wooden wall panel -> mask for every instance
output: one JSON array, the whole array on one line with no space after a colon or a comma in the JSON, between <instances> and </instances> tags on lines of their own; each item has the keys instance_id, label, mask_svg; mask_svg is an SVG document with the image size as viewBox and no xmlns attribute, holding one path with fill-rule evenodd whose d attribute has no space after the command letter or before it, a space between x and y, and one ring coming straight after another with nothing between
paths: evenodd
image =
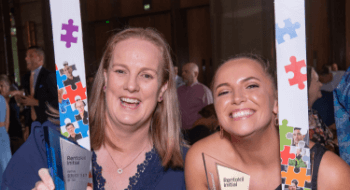
<instances>
[{"instance_id":1,"label":"wooden wall panel","mask_svg":"<svg viewBox=\"0 0 350 190\"><path fill-rule=\"evenodd\" d=\"M307 56L307 64L315 67L317 71L321 70L323 65L330 63L331 59L331 55L330 30L328 21L329 17L327 4L327 0L307 0L306 3L306 20Z\"/></svg>"},{"instance_id":2,"label":"wooden wall panel","mask_svg":"<svg viewBox=\"0 0 350 190\"><path fill-rule=\"evenodd\" d=\"M129 19L129 25L135 27L144 27L142 28L151 27L156 29L161 33L162 33L169 44L171 46L172 46L171 25L171 17L170 13L166 13L164 14L160 14L145 16L138 17L134 17Z\"/></svg>"},{"instance_id":3,"label":"wooden wall panel","mask_svg":"<svg viewBox=\"0 0 350 190\"><path fill-rule=\"evenodd\" d=\"M96 4L95 0L84 0L80 3L83 4L85 4L86 10L86 14L88 22L89 21L95 21L96 19ZM81 7L83 7L82 5Z\"/></svg>"},{"instance_id":4,"label":"wooden wall panel","mask_svg":"<svg viewBox=\"0 0 350 190\"><path fill-rule=\"evenodd\" d=\"M189 47L189 61L198 64L200 72L199 75L198 80L204 84L209 85L211 81L212 75L212 71L210 63L211 61L211 38L210 17L210 13L209 6L204 7L191 9L190 8L187 12L188 39ZM205 71L203 71L203 66L205 66Z\"/></svg>"},{"instance_id":5,"label":"wooden wall panel","mask_svg":"<svg viewBox=\"0 0 350 190\"><path fill-rule=\"evenodd\" d=\"M113 35L113 25L104 23L100 22L102 23L96 23L95 26L95 43L96 55L96 59L99 60L101 60L103 52L104 52L106 43L111 35ZM98 64L99 61L97 61Z\"/></svg>"},{"instance_id":6,"label":"wooden wall panel","mask_svg":"<svg viewBox=\"0 0 350 190\"><path fill-rule=\"evenodd\" d=\"M208 5L210 4L210 0L180 0L180 8L186 8L199 6Z\"/></svg>"},{"instance_id":7,"label":"wooden wall panel","mask_svg":"<svg viewBox=\"0 0 350 190\"><path fill-rule=\"evenodd\" d=\"M346 8L345 12L346 16L345 20L346 34L346 41L345 39L346 44L346 48L345 52L346 56L345 55L346 63L346 69L350 67L350 0L347 0L346 3Z\"/></svg>"},{"instance_id":8,"label":"wooden wall panel","mask_svg":"<svg viewBox=\"0 0 350 190\"><path fill-rule=\"evenodd\" d=\"M121 0L123 1L119 1L117 6L118 16L121 17L126 17L139 15L152 13L166 11L170 11L171 7L171 3L170 0L152 0L151 9L152 10L145 11L143 7L143 0Z\"/></svg>"},{"instance_id":9,"label":"wooden wall panel","mask_svg":"<svg viewBox=\"0 0 350 190\"><path fill-rule=\"evenodd\" d=\"M83 0L81 3L81 4L86 3L84 4L86 5L81 7L86 7L86 12L88 19L88 21L99 21L109 19L113 17L114 15L114 7L113 0Z\"/></svg>"}]
</instances>

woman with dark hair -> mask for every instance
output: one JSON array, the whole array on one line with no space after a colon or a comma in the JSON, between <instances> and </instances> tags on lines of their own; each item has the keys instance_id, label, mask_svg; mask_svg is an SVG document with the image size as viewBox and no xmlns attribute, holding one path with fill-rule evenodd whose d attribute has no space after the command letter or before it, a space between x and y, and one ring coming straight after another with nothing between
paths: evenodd
<instances>
[{"instance_id":1,"label":"woman with dark hair","mask_svg":"<svg viewBox=\"0 0 350 190\"><path fill-rule=\"evenodd\" d=\"M281 165L279 135L279 131L277 119L278 107L276 78L275 71L268 62L255 55L247 54L249 55L239 55L227 61L219 67L214 76L212 87L214 99L214 105L220 126L220 131L195 143L190 149L186 157L186 165L185 170L186 186L188 190L197 189L211 189L214 187L208 185L208 181L215 181L210 184L218 184L219 182L212 178L213 173L208 173L208 179L206 175L206 169L215 168L215 163L224 163L223 165L231 168L236 172L240 172L250 176L243 179L248 181L249 189L282 189L281 184ZM310 154L315 156L311 158L312 168L312 189L348 189L348 181L350 178L350 167L340 158L317 143L310 142ZM207 155L217 160L211 165L203 163L203 155ZM218 170L210 170L215 172Z\"/></svg>"},{"instance_id":2,"label":"woman with dark hair","mask_svg":"<svg viewBox=\"0 0 350 190\"><path fill-rule=\"evenodd\" d=\"M184 163L184 156L187 151L180 133L180 117L176 92L174 70L169 47L165 40L159 33L152 29L130 28L113 35L108 42L96 75L89 100L89 116L91 140L93 152L92 164L93 168L93 179L94 189L185 189L183 169ZM5 177L5 186L11 186L15 189L25 189L32 188L37 189L53 187L53 183L46 169L41 169L37 176L38 169L47 167L46 163L32 169L33 177L25 176L25 182L21 181L15 184L15 178ZM40 129L40 125L37 130L33 128L35 136ZM17 179L24 180L17 175ZM47 162L44 158L42 162Z\"/></svg>"},{"instance_id":3,"label":"woman with dark hair","mask_svg":"<svg viewBox=\"0 0 350 190\"><path fill-rule=\"evenodd\" d=\"M307 69L307 79L308 77L307 83L308 91L309 123L309 137L313 142L317 142L326 147L326 148L339 155L339 150L338 146L333 140L333 135L331 131L328 127L322 120L316 110L312 109L312 107L316 100L322 97L321 91L320 89L322 85L322 84L319 80L318 74L317 73L314 69L313 67L308 66Z\"/></svg>"}]
</instances>

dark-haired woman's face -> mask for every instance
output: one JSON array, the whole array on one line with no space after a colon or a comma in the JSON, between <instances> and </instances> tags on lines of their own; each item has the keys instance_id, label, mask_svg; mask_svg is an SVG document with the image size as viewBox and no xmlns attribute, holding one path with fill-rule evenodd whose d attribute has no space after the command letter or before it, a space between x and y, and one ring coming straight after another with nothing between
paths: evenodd
<instances>
[{"instance_id":1,"label":"dark-haired woman's face","mask_svg":"<svg viewBox=\"0 0 350 190\"><path fill-rule=\"evenodd\" d=\"M321 91L320 88L322 87L322 83L319 80L319 79L318 75L314 69L311 69L311 80L309 90L309 101L313 103L312 104L318 99L322 97Z\"/></svg>"},{"instance_id":2,"label":"dark-haired woman's face","mask_svg":"<svg viewBox=\"0 0 350 190\"><path fill-rule=\"evenodd\" d=\"M217 72L213 88L214 104L220 125L229 133L232 135L243 137L251 135L268 125L273 124L275 116L278 110L277 103L272 82L259 63L253 60L245 58L241 58L226 62Z\"/></svg>"}]
</instances>

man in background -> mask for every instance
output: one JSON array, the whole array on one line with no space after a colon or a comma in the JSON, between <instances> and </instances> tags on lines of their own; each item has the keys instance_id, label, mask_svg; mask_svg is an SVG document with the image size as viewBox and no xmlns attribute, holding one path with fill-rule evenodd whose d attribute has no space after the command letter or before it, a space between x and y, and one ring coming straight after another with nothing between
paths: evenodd
<instances>
[{"instance_id":1,"label":"man in background","mask_svg":"<svg viewBox=\"0 0 350 190\"><path fill-rule=\"evenodd\" d=\"M58 99L56 79L56 75L52 72L43 67L45 60L45 56L44 51L39 46L33 46L28 48L25 59L27 64L27 68L29 71L24 77L22 81L23 86L25 94L24 96L22 91L15 91L10 95L15 95L20 96L19 100L21 104L27 108L25 112L25 126L24 139L26 140L29 135L31 131L30 129L32 121L38 121L42 123L48 119L48 115L46 112L48 108L48 104L54 108L58 110Z\"/></svg>"},{"instance_id":2,"label":"man in background","mask_svg":"<svg viewBox=\"0 0 350 190\"><path fill-rule=\"evenodd\" d=\"M185 85L179 87L177 90L179 100L182 119L182 129L185 130L192 128L192 126L197 119L201 118L201 116L198 112L204 107L208 105L213 103L213 97L210 89L203 84L199 83L197 77L198 79L199 70L197 64L193 63L188 63L182 67L182 76L184 80Z\"/></svg>"}]
</instances>

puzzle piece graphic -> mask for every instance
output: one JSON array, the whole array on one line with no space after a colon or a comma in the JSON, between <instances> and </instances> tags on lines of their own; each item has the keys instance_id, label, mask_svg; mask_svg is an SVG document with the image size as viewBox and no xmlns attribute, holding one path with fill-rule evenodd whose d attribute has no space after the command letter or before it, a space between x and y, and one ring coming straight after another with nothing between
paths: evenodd
<instances>
[{"instance_id":1,"label":"puzzle piece graphic","mask_svg":"<svg viewBox=\"0 0 350 190\"><path fill-rule=\"evenodd\" d=\"M66 43L66 47L69 48L71 47L71 43L77 43L77 37L73 37L72 33L74 32L78 32L79 31L79 27L75 25L73 25L74 20L70 19L68 20L68 24L62 24L62 30L66 30L66 34L65 35L61 35L61 41L67 42Z\"/></svg>"},{"instance_id":2,"label":"puzzle piece graphic","mask_svg":"<svg viewBox=\"0 0 350 190\"><path fill-rule=\"evenodd\" d=\"M63 132L65 133L61 133L62 135L68 138L69 134L68 132Z\"/></svg>"},{"instance_id":3,"label":"puzzle piece graphic","mask_svg":"<svg viewBox=\"0 0 350 190\"><path fill-rule=\"evenodd\" d=\"M290 18L289 18L283 21L285 24L284 28L280 28L277 23L275 24L276 36L276 37L278 44L285 42L284 38L283 40L284 35L289 34L291 40L292 39L298 36L295 30L300 28L300 24L299 22L295 22L293 25Z\"/></svg>"},{"instance_id":4,"label":"puzzle piece graphic","mask_svg":"<svg viewBox=\"0 0 350 190\"><path fill-rule=\"evenodd\" d=\"M288 79L290 86L294 86L292 85L298 84L298 88L302 90L303 89L305 88L304 82L307 80L307 76L306 74L302 74L300 71L302 67L306 67L305 61L303 60L297 62L295 56L291 56L290 59L291 64L290 65L286 65L285 68L286 73L291 72L295 73L294 74L294 76L292 79Z\"/></svg>"},{"instance_id":5,"label":"puzzle piece graphic","mask_svg":"<svg viewBox=\"0 0 350 190\"><path fill-rule=\"evenodd\" d=\"M307 168L310 169L310 164L311 166L310 161L310 157L306 155L305 154L302 158L302 159L306 164L307 162Z\"/></svg>"},{"instance_id":6,"label":"puzzle piece graphic","mask_svg":"<svg viewBox=\"0 0 350 190\"><path fill-rule=\"evenodd\" d=\"M293 166L288 166L288 171L286 172L283 171L281 172L282 178L286 178L286 183L284 184L291 185L292 180L295 179L298 181L298 185L299 187L303 187L305 186L305 182L311 182L311 177L310 175L306 175L307 171L307 169L305 168L300 168L300 172L298 173L293 172L294 168Z\"/></svg>"},{"instance_id":7,"label":"puzzle piece graphic","mask_svg":"<svg viewBox=\"0 0 350 190\"><path fill-rule=\"evenodd\" d=\"M280 136L280 151L283 151L285 145L287 146L291 146L292 141L291 138L292 140L293 127L291 127L287 126L288 122L285 118L282 122L282 126L281 124L279 128Z\"/></svg>"},{"instance_id":8,"label":"puzzle piece graphic","mask_svg":"<svg viewBox=\"0 0 350 190\"><path fill-rule=\"evenodd\" d=\"M79 95L81 100L85 100L87 98L86 95L86 87L84 87L82 86L82 82L77 82L79 83L76 83L77 88L74 91L71 86L67 86L66 89L67 93L65 94L63 94L63 99L69 99L70 103L73 104L76 102L75 97ZM76 113L75 115L77 115Z\"/></svg>"},{"instance_id":9,"label":"puzzle piece graphic","mask_svg":"<svg viewBox=\"0 0 350 190\"><path fill-rule=\"evenodd\" d=\"M73 111L71 106L66 106L66 112L60 112L60 124L61 126L65 125L65 119L69 118L71 123L75 122L76 121L75 116L76 115L80 112L77 110L75 110Z\"/></svg>"},{"instance_id":10,"label":"puzzle piece graphic","mask_svg":"<svg viewBox=\"0 0 350 190\"><path fill-rule=\"evenodd\" d=\"M66 112L66 106L70 105L70 104L69 100L66 100L62 99L62 103L59 103L59 111L62 112Z\"/></svg>"},{"instance_id":11,"label":"puzzle piece graphic","mask_svg":"<svg viewBox=\"0 0 350 190\"><path fill-rule=\"evenodd\" d=\"M77 69L76 70L76 65L75 64L71 65L67 65L72 68L72 71L76 71ZM60 74L63 74L61 75L65 74L63 69L61 69L59 70Z\"/></svg>"},{"instance_id":12,"label":"puzzle piece graphic","mask_svg":"<svg viewBox=\"0 0 350 190\"><path fill-rule=\"evenodd\" d=\"M57 64L56 67L56 76L58 89L60 89L64 87L63 81L67 80L67 76L64 74L60 72L59 71L57 67Z\"/></svg>"},{"instance_id":13,"label":"puzzle piece graphic","mask_svg":"<svg viewBox=\"0 0 350 190\"><path fill-rule=\"evenodd\" d=\"M284 150L280 152L282 161L281 160L281 164L286 165L288 164L290 158L291 159L295 159L295 155L294 153L290 153L290 146L284 146Z\"/></svg>"},{"instance_id":14,"label":"puzzle piece graphic","mask_svg":"<svg viewBox=\"0 0 350 190\"><path fill-rule=\"evenodd\" d=\"M77 128L75 129L75 133L81 133L83 138L87 137L89 136L88 132L89 130L89 126L88 124L84 124L82 120L79 120L78 122L79 128Z\"/></svg>"}]
</instances>

